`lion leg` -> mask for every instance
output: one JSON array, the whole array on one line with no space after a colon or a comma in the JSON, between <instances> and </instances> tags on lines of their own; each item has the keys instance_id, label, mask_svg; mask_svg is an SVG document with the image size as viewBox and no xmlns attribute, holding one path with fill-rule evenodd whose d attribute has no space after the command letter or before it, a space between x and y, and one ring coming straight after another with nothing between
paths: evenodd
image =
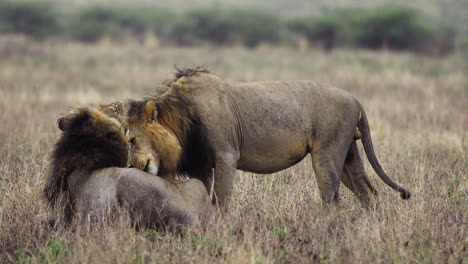
<instances>
[{"instance_id":1,"label":"lion leg","mask_svg":"<svg viewBox=\"0 0 468 264\"><path fill-rule=\"evenodd\" d=\"M341 180L345 186L351 190L358 198L365 208L371 208L375 205L378 200L378 195L376 190L371 184L369 179L366 173L361 159L359 153L357 146L356 141L353 140L347 154L341 178Z\"/></svg>"},{"instance_id":2,"label":"lion leg","mask_svg":"<svg viewBox=\"0 0 468 264\"><path fill-rule=\"evenodd\" d=\"M234 185L238 157L239 155L228 153L222 153L218 155L215 161L214 180L214 194L213 201L221 211L221 212L225 212L229 204L233 189Z\"/></svg>"},{"instance_id":3,"label":"lion leg","mask_svg":"<svg viewBox=\"0 0 468 264\"><path fill-rule=\"evenodd\" d=\"M332 156L327 153L319 152L321 153L316 153L312 152L312 161L317 183L319 190L320 195L324 206L327 208L333 207L333 206L338 204L339 200L339 188L340 176L341 172L339 169L339 162L335 161Z\"/></svg>"},{"instance_id":4,"label":"lion leg","mask_svg":"<svg viewBox=\"0 0 468 264\"><path fill-rule=\"evenodd\" d=\"M310 145L312 159L312 163L316 178L317 183L322 201L326 208L333 207L338 204L340 198L339 195L339 188L344 164L346 156L355 133L354 125L351 126L353 119L346 119L349 124L343 122L333 129L333 131L340 131L340 134L332 133L327 133L327 131L321 133L322 137L315 140L315 144ZM354 129L345 129L348 127L352 127Z\"/></svg>"}]
</instances>

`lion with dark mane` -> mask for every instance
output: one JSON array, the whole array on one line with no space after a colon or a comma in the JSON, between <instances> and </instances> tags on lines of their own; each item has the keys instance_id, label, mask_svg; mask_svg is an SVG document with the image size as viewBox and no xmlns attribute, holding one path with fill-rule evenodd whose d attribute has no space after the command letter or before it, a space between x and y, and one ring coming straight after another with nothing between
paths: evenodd
<instances>
[{"instance_id":1,"label":"lion with dark mane","mask_svg":"<svg viewBox=\"0 0 468 264\"><path fill-rule=\"evenodd\" d=\"M365 172L356 142L361 139L367 158L379 177L392 188L400 192L403 199L409 199L410 193L391 180L383 170L374 152L366 113L358 100L344 90L323 86L312 81L268 81L244 83L225 82L201 67L178 69L175 74L164 82L154 95L138 101L131 101L127 118L131 143L130 163L136 167L154 174L163 175L174 173L184 173L191 177L201 179L209 191L212 182L211 173L214 167L214 197L221 208L226 208L233 189L236 169L257 173L273 173L287 168L301 161L306 155L311 154L312 161L317 183L322 201L327 207L339 201L339 186L341 182L353 192L366 207L377 201L377 193ZM167 128L163 134L159 133L161 127Z\"/></svg>"},{"instance_id":2,"label":"lion with dark mane","mask_svg":"<svg viewBox=\"0 0 468 264\"><path fill-rule=\"evenodd\" d=\"M58 120L58 126L62 131L62 135L56 144L52 154L51 172L44 189L44 193L50 206L57 212L64 210L63 218L68 223L78 216L94 219L101 219L109 213L114 214L120 208L127 209L136 226L140 227L173 228L184 227L203 222L211 213L212 207L211 201L203 185L199 180L193 179L183 182L157 177L134 168L126 168L128 163L128 140L124 134L122 123L124 110L122 102L91 108L77 108Z\"/></svg>"}]
</instances>

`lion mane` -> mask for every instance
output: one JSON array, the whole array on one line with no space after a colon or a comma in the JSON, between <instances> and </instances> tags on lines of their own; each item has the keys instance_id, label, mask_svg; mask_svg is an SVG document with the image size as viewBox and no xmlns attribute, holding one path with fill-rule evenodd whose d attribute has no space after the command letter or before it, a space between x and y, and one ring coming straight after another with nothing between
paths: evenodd
<instances>
[{"instance_id":1,"label":"lion mane","mask_svg":"<svg viewBox=\"0 0 468 264\"><path fill-rule=\"evenodd\" d=\"M180 144L181 149L180 154L177 153L178 149L169 145L169 141L162 140L166 136L157 131L153 131L159 144L158 148L163 149L167 152L174 152L169 154L163 155L162 166L166 163L166 168L174 168L176 171L168 171L167 174L181 174L205 180L212 176L210 173L214 165L214 151L208 139L208 131L203 118L200 114L190 95L182 89L174 89L170 85L179 79L185 77L195 75L201 72L206 73L209 71L201 67L177 69L170 82L166 81L152 96L146 97L141 100L130 100L128 104L127 121L129 124L141 122L141 118L145 113L145 107L148 101L154 102L158 113L157 120L163 127L168 129L175 134Z\"/></svg>"},{"instance_id":2,"label":"lion mane","mask_svg":"<svg viewBox=\"0 0 468 264\"><path fill-rule=\"evenodd\" d=\"M128 160L128 145L120 131L112 129L108 126L109 122L118 122L97 109L82 108L78 108L73 110L70 114L58 120L58 127L63 131L61 136L55 145L51 154L51 166L50 173L43 192L50 206L54 207L63 194L67 200L66 194L68 191L68 178L73 171L78 170L89 173L95 170L108 167L126 167Z\"/></svg>"}]
</instances>

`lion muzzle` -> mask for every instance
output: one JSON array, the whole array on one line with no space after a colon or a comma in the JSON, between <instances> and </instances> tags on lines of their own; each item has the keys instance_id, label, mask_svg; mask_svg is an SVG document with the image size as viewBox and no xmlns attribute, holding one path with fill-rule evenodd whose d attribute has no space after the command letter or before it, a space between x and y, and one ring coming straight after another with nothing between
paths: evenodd
<instances>
[{"instance_id":1,"label":"lion muzzle","mask_svg":"<svg viewBox=\"0 0 468 264\"><path fill-rule=\"evenodd\" d=\"M154 157L156 156L152 155L149 155L148 158L147 164L144 170L145 171L151 174L156 176L158 173L158 171L160 163L160 159Z\"/></svg>"}]
</instances>

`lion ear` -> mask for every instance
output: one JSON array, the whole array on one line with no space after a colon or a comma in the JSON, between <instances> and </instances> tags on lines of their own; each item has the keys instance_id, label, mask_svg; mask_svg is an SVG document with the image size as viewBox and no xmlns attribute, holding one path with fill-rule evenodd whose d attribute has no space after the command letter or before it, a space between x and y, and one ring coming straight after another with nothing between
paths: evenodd
<instances>
[{"instance_id":1,"label":"lion ear","mask_svg":"<svg viewBox=\"0 0 468 264\"><path fill-rule=\"evenodd\" d=\"M69 129L71 125L71 121L70 118L66 117L62 117L57 120L58 127L61 131L65 131Z\"/></svg>"},{"instance_id":2,"label":"lion ear","mask_svg":"<svg viewBox=\"0 0 468 264\"><path fill-rule=\"evenodd\" d=\"M120 101L116 102L115 101L116 114L119 115L123 115L125 110L125 106L124 102Z\"/></svg>"},{"instance_id":3,"label":"lion ear","mask_svg":"<svg viewBox=\"0 0 468 264\"><path fill-rule=\"evenodd\" d=\"M84 108L77 108L79 109L75 109L68 114L59 118L57 121L58 128L62 131L64 131L72 129L76 134L78 128L79 129L91 126L92 118L92 116L89 110Z\"/></svg>"},{"instance_id":4,"label":"lion ear","mask_svg":"<svg viewBox=\"0 0 468 264\"><path fill-rule=\"evenodd\" d=\"M157 118L157 108L155 102L151 101L147 101L145 105L145 109L146 115L148 119L148 123L153 123Z\"/></svg>"}]
</instances>

